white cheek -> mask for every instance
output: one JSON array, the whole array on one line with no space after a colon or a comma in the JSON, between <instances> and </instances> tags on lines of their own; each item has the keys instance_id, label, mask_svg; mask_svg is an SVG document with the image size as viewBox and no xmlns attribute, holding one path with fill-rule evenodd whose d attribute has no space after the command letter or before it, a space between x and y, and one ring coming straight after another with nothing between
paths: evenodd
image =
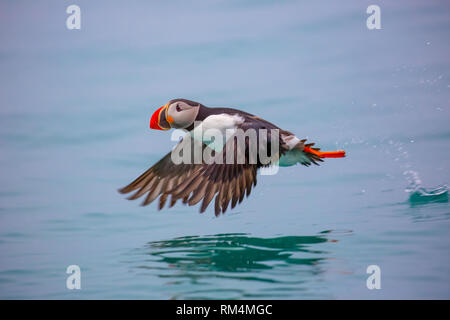
<instances>
[{"instance_id":1,"label":"white cheek","mask_svg":"<svg viewBox=\"0 0 450 320\"><path fill-rule=\"evenodd\" d=\"M167 115L171 117L175 120L176 120L176 116L175 114L176 110L175 112L171 111L173 110L173 108L169 108L167 114Z\"/></svg>"},{"instance_id":2,"label":"white cheek","mask_svg":"<svg viewBox=\"0 0 450 320\"><path fill-rule=\"evenodd\" d=\"M175 108L173 110L169 110L168 115L168 116L173 117L171 118L175 121L172 124L173 127L178 128L183 128L186 124L184 123L188 120L186 120L186 116L183 115L182 112L178 112Z\"/></svg>"}]
</instances>

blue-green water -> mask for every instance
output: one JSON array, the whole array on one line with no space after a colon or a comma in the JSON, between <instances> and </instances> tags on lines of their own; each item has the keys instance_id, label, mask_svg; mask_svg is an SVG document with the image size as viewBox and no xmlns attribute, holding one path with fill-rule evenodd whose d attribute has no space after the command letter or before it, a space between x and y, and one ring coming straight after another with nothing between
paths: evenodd
<instances>
[{"instance_id":1,"label":"blue-green water","mask_svg":"<svg viewBox=\"0 0 450 320\"><path fill-rule=\"evenodd\" d=\"M76 1L81 8L81 30L66 30L66 8L72 1L0 1L0 298L54 299L134 298L143 299L231 298L339 299L450 298L450 209L446 186L450 181L450 59L450 5L445 1L376 1L381 8L382 30L367 30L366 23L368 1L233 1L196 2L102 1ZM173 144L168 133L148 130L149 119L154 110L176 96L187 98L212 106L234 106L258 115L315 142L325 150L346 149L348 158L327 160L323 166L282 168L276 176L260 176L257 187L239 207L216 219L211 207L202 216L196 208L179 205L159 213L155 204L145 208L126 200L116 192L168 152ZM66 267L73 264L81 267L81 290L66 289ZM381 268L381 290L367 290L367 266L376 264Z\"/></svg>"}]
</instances>

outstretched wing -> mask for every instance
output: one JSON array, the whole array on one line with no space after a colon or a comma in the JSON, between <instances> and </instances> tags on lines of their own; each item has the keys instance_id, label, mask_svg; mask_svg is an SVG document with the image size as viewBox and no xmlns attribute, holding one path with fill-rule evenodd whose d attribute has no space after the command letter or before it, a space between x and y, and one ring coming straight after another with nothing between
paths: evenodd
<instances>
[{"instance_id":1,"label":"outstretched wing","mask_svg":"<svg viewBox=\"0 0 450 320\"><path fill-rule=\"evenodd\" d=\"M163 208L170 195L170 208L180 199L191 206L203 201L199 212L204 212L215 196L215 215L226 211L230 203L233 208L244 199L245 195L250 196L252 187L256 185L258 164L251 164L247 162L226 164L226 147L219 153L210 152L215 156L223 159L222 163L213 162L209 164L203 159L197 165L194 160L194 148L199 142L187 134L177 147L188 144L192 150L190 160L177 165L172 159L172 154L176 149L169 153L130 184L118 191L125 194L134 191L136 192L127 199L134 200L146 194L142 205L147 205L159 197L159 210ZM203 153L208 147L203 144L201 148ZM237 143L233 152L237 152Z\"/></svg>"},{"instance_id":2,"label":"outstretched wing","mask_svg":"<svg viewBox=\"0 0 450 320\"><path fill-rule=\"evenodd\" d=\"M195 163L188 164L182 163L176 164L172 161L171 152L168 153L168 154L124 188L119 189L119 192L124 194L137 191L128 198L130 201L141 197L146 194L146 196L142 204L144 206L149 204L161 195L159 203L159 209L163 208L167 200L168 195L165 195L168 191L177 186L190 177L201 166ZM171 207L175 204L176 200L172 199L170 206ZM180 144L187 142L184 138Z\"/></svg>"}]
</instances>

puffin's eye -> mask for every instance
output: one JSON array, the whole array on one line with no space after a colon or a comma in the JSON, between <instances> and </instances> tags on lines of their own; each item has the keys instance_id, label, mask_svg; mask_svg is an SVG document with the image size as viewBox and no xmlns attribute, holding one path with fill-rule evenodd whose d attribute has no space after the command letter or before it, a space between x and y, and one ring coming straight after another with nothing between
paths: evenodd
<instances>
[{"instance_id":1,"label":"puffin's eye","mask_svg":"<svg viewBox=\"0 0 450 320\"><path fill-rule=\"evenodd\" d=\"M176 111L179 112L182 110L178 104L176 106Z\"/></svg>"}]
</instances>

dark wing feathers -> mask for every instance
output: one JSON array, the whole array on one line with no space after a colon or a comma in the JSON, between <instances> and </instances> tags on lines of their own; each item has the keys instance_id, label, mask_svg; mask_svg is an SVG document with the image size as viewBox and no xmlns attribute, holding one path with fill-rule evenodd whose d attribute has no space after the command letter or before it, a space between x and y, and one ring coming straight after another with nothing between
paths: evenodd
<instances>
[{"instance_id":1,"label":"dark wing feathers","mask_svg":"<svg viewBox=\"0 0 450 320\"><path fill-rule=\"evenodd\" d=\"M172 207L180 198L184 204L195 205L202 201L200 212L204 212L214 197L216 197L215 204L215 214L225 213L231 201L231 207L235 207L237 203L242 201L246 193L248 196L253 185L256 185L256 178L257 164L232 164L218 163L208 164L204 163L198 164L173 164L171 157L171 153L168 154L126 187L119 190L122 193L129 193L135 191L128 199L133 200L147 194L142 204L144 206L149 204L160 196L158 209L162 210L170 195L170 200L169 207ZM217 155L223 157L224 163L226 159L225 148L224 151ZM202 148L208 148L204 144Z\"/></svg>"}]
</instances>

